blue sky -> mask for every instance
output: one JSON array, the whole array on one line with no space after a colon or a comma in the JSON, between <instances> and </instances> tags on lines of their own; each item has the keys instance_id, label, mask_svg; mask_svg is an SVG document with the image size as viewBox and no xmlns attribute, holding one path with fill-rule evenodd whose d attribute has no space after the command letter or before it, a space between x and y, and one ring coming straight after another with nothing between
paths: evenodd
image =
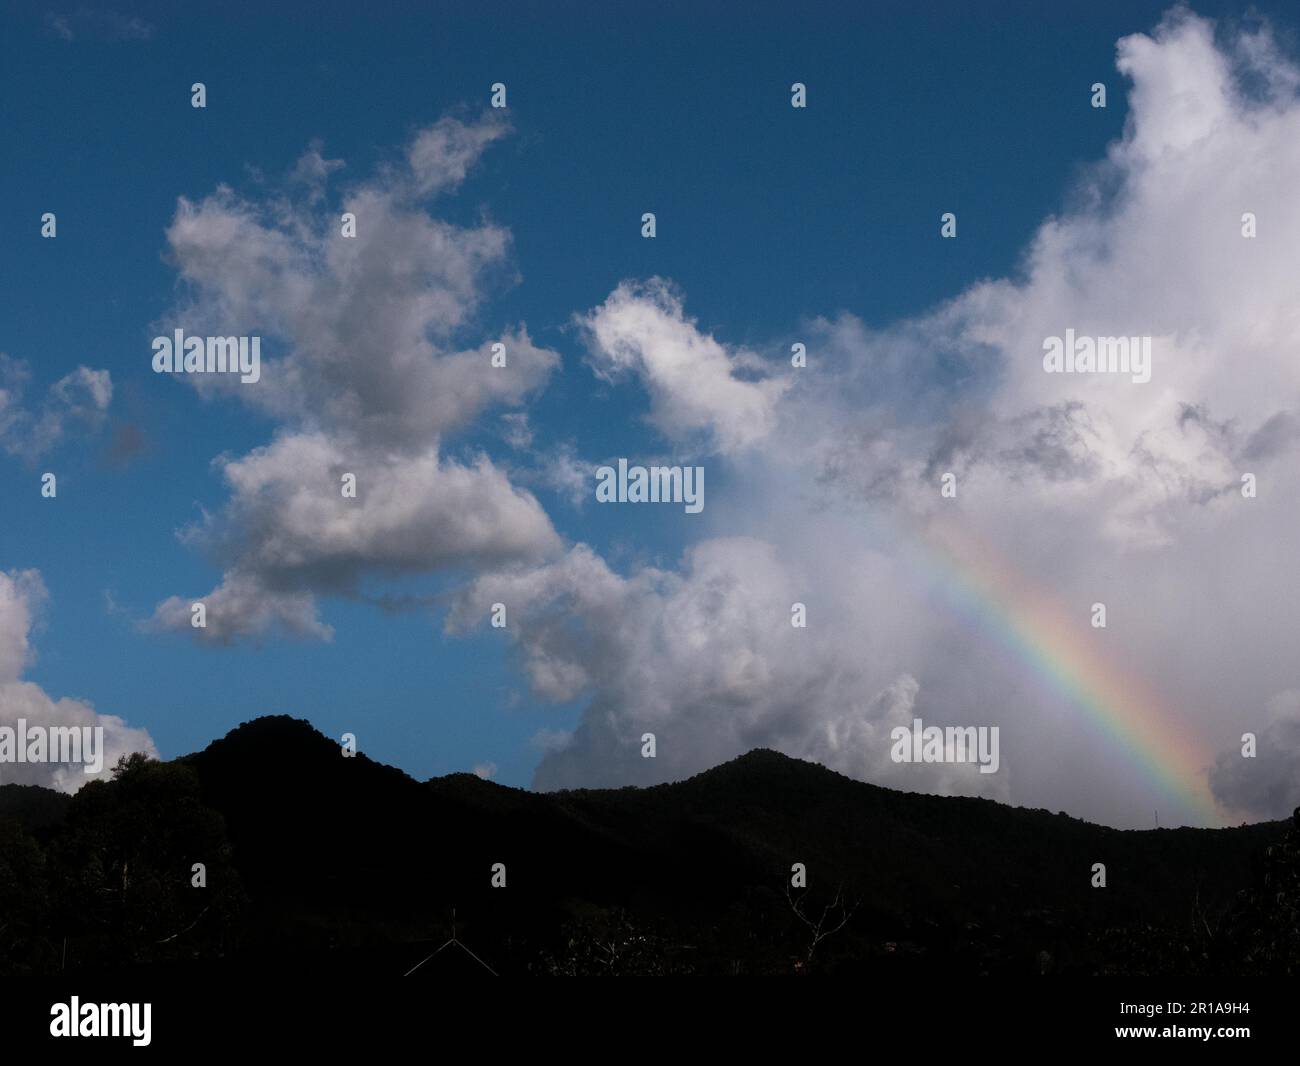
<instances>
[{"instance_id":1,"label":"blue sky","mask_svg":"<svg viewBox=\"0 0 1300 1066\"><path fill-rule=\"evenodd\" d=\"M44 455L0 454L2 568L39 569L48 593L25 677L52 695L78 697L147 731L165 757L195 749L245 719L277 712L308 718L329 735L353 730L367 754L421 777L495 763L497 781L527 786L541 754L529 740L541 729L573 729L592 694L546 705L529 686L510 642L489 629L445 636L442 607L394 613L349 597L321 596L318 616L335 631L328 643L270 634L220 647L142 626L162 600L213 588L222 568L175 534L229 496L212 459L264 446L278 429L272 416L151 373L149 342L183 291L165 234L182 196L198 203L222 185L261 201L317 140L344 188L397 160L416 133L449 114L470 124L483 113L493 81L508 85L510 134L486 148L460 187L429 208L435 216L470 228L486 219L510 232L510 249L456 337L470 347L522 322L535 344L558 353L562 364L526 406L538 451L565 446L581 457L670 454L673 444L647 422L647 390L595 374L575 318L601 305L624 279L671 278L699 330L778 363L814 320L849 314L873 330L914 319L986 278L1019 277L1024 253L1044 219L1072 205L1082 173L1124 132L1127 82L1115 70L1116 40L1157 26L1166 4L908 4L691 4L309 5L8 6L0 35L0 119L8 145L0 179L7 238L0 256L0 351L30 364L29 405L79 365L109 370L115 391L102 427L70 433ZM573 502L542 485L529 484L562 540L587 543L616 570L677 566L683 550L702 537L751 531L749 518L719 507L694 524L674 508L649 515ZM444 442L445 454L514 461L496 423L506 404ZM456 589L472 576L457 570L376 581L392 594ZM709 466L709 490L725 500L748 475L744 459ZM1297 27L1280 4L1254 8L1276 18L1283 46ZM938 239L940 212L959 214L959 239ZM39 497L39 474L58 473L58 500ZM1239 5L1200 4L1198 15L1239 17ZM1087 106L1093 81L1110 88L1105 111ZM791 82L808 84L807 110L789 107ZM641 212L657 213L658 237L640 239ZM40 238L42 212L57 213L58 239ZM189 106L193 81L206 83L207 109ZM318 210L336 217L340 198L331 186Z\"/></svg>"}]
</instances>

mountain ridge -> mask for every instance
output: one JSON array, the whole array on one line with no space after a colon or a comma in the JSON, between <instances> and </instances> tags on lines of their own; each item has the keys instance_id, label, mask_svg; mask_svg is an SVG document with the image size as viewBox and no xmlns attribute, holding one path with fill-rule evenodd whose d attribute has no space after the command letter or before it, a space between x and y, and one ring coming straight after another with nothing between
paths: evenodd
<instances>
[{"instance_id":1,"label":"mountain ridge","mask_svg":"<svg viewBox=\"0 0 1300 1066\"><path fill-rule=\"evenodd\" d=\"M792 766L802 767L848 784L900 795L930 797L938 800L983 803L1007 810L1040 814L1052 818L1064 818L1101 830L1128 833L1169 832L1183 831L1207 832L1261 825L1283 825L1285 819L1211 828L1191 827L1120 828L1093 822L1067 812L1007 803L989 798L902 790L854 778L814 761L790 755L768 747L758 747L685 777L649 785L629 785L617 787L569 788L546 791L502 784L466 771L455 771L421 780L394 766L374 760L359 750L354 757L423 785L459 780L463 783L478 782L491 789L538 797L553 797L607 793L641 792L687 785L702 779L712 780L721 774L765 772ZM259 735L265 724L275 723L280 738L289 738L296 730L302 737L311 736L319 751L333 759L338 755L340 745L324 735L309 720L281 714L260 716L243 722L199 751L177 757L179 761L193 760L214 749L220 750L231 738L245 738L257 731ZM282 728L291 723L294 731Z\"/></svg>"},{"instance_id":2,"label":"mountain ridge","mask_svg":"<svg viewBox=\"0 0 1300 1066\"><path fill-rule=\"evenodd\" d=\"M0 827L53 888L46 910L24 896L35 969L48 962L39 946L71 924L74 959L92 969L111 956L150 966L256 967L289 955L319 968L406 972L409 954L443 943L450 913L497 973L791 972L794 961L826 971L889 973L1198 972L1229 948L1198 930L1231 926L1264 861L1290 838L1283 822L1224 829L1118 830L1065 815L977 798L907 793L864 782L769 749L757 749L682 780L644 787L531 792L460 773L420 781L360 753L348 757L306 720L279 714L246 721L198 751L166 763L133 758L111 782L94 782L62 800L0 788ZM801 916L840 906L849 918L835 937L811 942ZM124 947L119 915L136 904L135 926L161 934ZM188 883L193 862L205 863L207 884L200 893ZM1096 863L1106 866L1107 888L1092 884ZM85 869L103 871L100 888L85 884ZM44 811L42 824L24 824L23 811ZM104 898L120 905L91 921ZM0 907L6 882L0 856ZM801 867L807 886L791 884Z\"/></svg>"}]
</instances>

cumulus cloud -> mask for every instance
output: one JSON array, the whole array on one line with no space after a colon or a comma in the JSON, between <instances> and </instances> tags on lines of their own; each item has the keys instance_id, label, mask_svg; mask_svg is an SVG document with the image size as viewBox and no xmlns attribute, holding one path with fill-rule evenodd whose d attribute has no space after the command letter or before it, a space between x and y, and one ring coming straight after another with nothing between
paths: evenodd
<instances>
[{"instance_id":1,"label":"cumulus cloud","mask_svg":"<svg viewBox=\"0 0 1300 1066\"><path fill-rule=\"evenodd\" d=\"M612 381L634 375L650 393L652 424L670 439L702 440L706 446L724 452L737 451L764 438L774 426L776 405L790 382L772 376L766 363L758 355L741 348L728 349L685 316L681 298L665 280L655 277L644 283L623 282L600 306L578 320L588 338L592 364L598 374Z\"/></svg>"},{"instance_id":2,"label":"cumulus cloud","mask_svg":"<svg viewBox=\"0 0 1300 1066\"><path fill-rule=\"evenodd\" d=\"M1126 132L1075 192L1073 209L1042 224L1027 253L1021 277L984 282L921 318L872 332L850 316L819 322L819 337L843 371L800 397L799 423L825 429L817 449L823 486L883 510L922 541L935 520L956 521L1015 559L1026 585L1077 612L1102 599L1124 627L1106 654L1152 682L1205 753L1206 769L1275 692L1297 683L1287 639L1300 623L1300 611L1271 577L1285 568L1289 533L1300 519L1295 426L1300 393L1300 326L1286 266L1300 237L1300 209L1291 190L1300 168L1298 74L1262 30L1216 36L1213 24L1178 8L1150 35L1126 36L1117 47L1118 67L1133 83ZM1079 335L1152 337L1151 381L1144 385L1118 374L1048 374L1041 368L1044 340L1072 329ZM1300 801L1295 781L1277 772L1255 791L1229 779L1220 759L1213 779L1224 805L1268 816ZM1123 791L1099 800L1094 778L1079 773L1051 786L1084 809L1105 810L1142 793L1141 783L1109 779ZM1035 712L1020 693L1007 696L1007 713L1027 725ZM957 474L958 500L946 500L935 490L944 471ZM1100 773L1109 773L1121 754L1093 745ZM1247 213L1263 224L1254 238L1242 236ZM1247 473L1262 487L1254 498L1242 493ZM916 667L924 684L943 666ZM1275 726L1276 745L1295 742Z\"/></svg>"},{"instance_id":3,"label":"cumulus cloud","mask_svg":"<svg viewBox=\"0 0 1300 1066\"><path fill-rule=\"evenodd\" d=\"M489 407L518 405L542 386L560 362L555 352L535 346L522 324L466 348L456 341L472 322L490 274L503 272L510 237L490 221L465 229L429 215L427 199L456 189L483 150L506 131L500 121L488 116L473 123L447 117L415 136L403 159L344 192L340 207L356 219L356 237L342 237L336 216L315 206L337 165L312 146L283 193L254 203L223 187L198 203L181 198L166 239L189 295L159 328L183 327L189 335L261 335L264 341L261 381L250 385L193 374L187 379L204 394L243 401L278 421L274 441L244 456L216 460L231 494L227 507L184 534L224 566L223 581L207 597L172 597L157 605L153 623L216 644L277 630L324 639L331 631L316 615L319 594L354 595L361 579L543 559L561 546L541 506L484 455L453 457L445 451L446 437L464 429ZM190 626L190 605L202 599L207 609L207 628ZM506 366L492 366L492 346L505 345ZM355 476L356 495L343 495L344 475Z\"/></svg>"},{"instance_id":4,"label":"cumulus cloud","mask_svg":"<svg viewBox=\"0 0 1300 1066\"><path fill-rule=\"evenodd\" d=\"M103 728L103 747L97 750L101 764L97 771L89 774L82 763L26 762L0 762L0 783L38 785L72 793L94 777L107 778L119 757L137 751L157 758L157 749L146 731L129 727L120 716L100 714L86 701L68 698L53 699L38 686L20 679L31 658L30 634L47 593L37 570L0 572L0 726L17 730L22 719L29 736L33 730Z\"/></svg>"},{"instance_id":5,"label":"cumulus cloud","mask_svg":"<svg viewBox=\"0 0 1300 1066\"><path fill-rule=\"evenodd\" d=\"M1289 573L1300 509L1300 464L1295 463L1300 397L1300 313L1293 295L1294 249L1300 242L1298 73L1263 30L1224 32L1180 7L1153 31L1120 40L1116 65L1132 85L1126 131L1032 239L1016 276L980 282L924 315L877 328L843 312L810 323L810 363L792 387L685 317L681 297L662 280L621 284L603 305L581 318L597 374L647 389L653 426L672 439L706 438L725 461L744 462L744 482L710 496L711 522L749 535L697 542L677 569L639 568L620 576L584 546L539 568L510 568L477 581L448 619L453 631L482 622L489 598L509 603L522 666L539 697L589 700L581 724L566 745L542 758L536 785L611 784L681 776L761 744L819 760L860 777L934 791L985 791L1122 825L1150 825L1151 809L1185 819L1144 766L1185 745L1201 753L1203 788L1216 752L1235 739L1275 692L1297 688L1291 635L1300 630L1300 604L1276 575ZM1052 652L1155 692L1174 724L1136 759L1093 720L1117 709L1079 702L1054 680L1038 640L1051 638ZM1003 769L988 777L897 766L885 759L889 727L915 713L929 724L1000 725ZM1046 373L1043 342L1071 330L1083 337L1151 337L1151 376ZM1270 816L1287 806L1296 741L1288 724L1273 725L1275 786L1247 787L1218 766L1218 797ZM1007 574L991 590L936 548L943 528L960 530ZM1010 635L1026 602L1052 605L1060 631ZM1091 630L1087 614L1097 600L1108 604L1108 629ZM810 604L809 630L789 626L793 601ZM639 758L641 732L658 733L658 759ZM956 474L956 498L940 495L942 474ZM1256 475L1257 495L1242 494L1243 474ZM1245 214L1256 216L1257 237L1243 237ZM1134 706L1125 712L1154 719L1157 708Z\"/></svg>"},{"instance_id":6,"label":"cumulus cloud","mask_svg":"<svg viewBox=\"0 0 1300 1066\"><path fill-rule=\"evenodd\" d=\"M679 778L758 746L773 747L858 777L926 791L966 791L1005 795L1005 779L978 775L972 765L894 763L889 756L889 730L911 725L919 685L905 674L878 689L872 686L880 658L859 637L863 611L822 596L815 609L824 613L812 631L791 626L792 608L808 588L807 575L780 559L773 545L752 538L714 538L689 549L680 570L643 569L622 578L584 544L544 568L483 576L460 595L447 621L453 633L479 624L493 602L508 603L524 669L535 692L558 703L589 695L593 701L573 737L548 738L534 784L542 788L648 783ZM657 734L656 759L640 757L645 732Z\"/></svg>"},{"instance_id":7,"label":"cumulus cloud","mask_svg":"<svg viewBox=\"0 0 1300 1066\"><path fill-rule=\"evenodd\" d=\"M412 178L420 195L430 195L453 189L463 181L470 169L488 145L508 133L508 127L502 119L494 116L468 125L448 115L419 133L408 149L408 160Z\"/></svg>"},{"instance_id":8,"label":"cumulus cloud","mask_svg":"<svg viewBox=\"0 0 1300 1066\"><path fill-rule=\"evenodd\" d=\"M0 572L0 683L10 683L18 680L31 657L32 651L29 640L36 613L45 601L47 594L39 573L34 570Z\"/></svg>"},{"instance_id":9,"label":"cumulus cloud","mask_svg":"<svg viewBox=\"0 0 1300 1066\"><path fill-rule=\"evenodd\" d=\"M232 497L223 514L190 531L188 538L230 562L223 582L203 599L209 625L196 631L210 641L227 642L279 627L295 636L328 638L332 631L315 617L315 594L353 595L366 573L394 576L462 566L493 566L512 560L537 557L560 543L541 507L532 496L516 488L485 457L467 465L442 459L434 447L395 454L370 451L352 437L336 438L317 432L286 435L242 458L217 460ZM158 606L155 617L164 628L189 629L193 600L174 596ZM341 495L344 475L356 476L356 498Z\"/></svg>"},{"instance_id":10,"label":"cumulus cloud","mask_svg":"<svg viewBox=\"0 0 1300 1066\"><path fill-rule=\"evenodd\" d=\"M8 454L33 460L61 443L72 429L79 428L92 431L101 426L112 399L113 388L109 372L80 366L51 385L43 401L34 407L23 402L32 376L27 362L0 353L0 445Z\"/></svg>"},{"instance_id":11,"label":"cumulus cloud","mask_svg":"<svg viewBox=\"0 0 1300 1066\"><path fill-rule=\"evenodd\" d=\"M254 203L227 189L179 205L167 241L188 293L168 322L194 333L267 337L259 385L192 379L205 395L238 398L276 421L272 441L248 454L217 460L231 498L222 510L185 534L223 567L204 632L189 628L189 598L164 600L154 621L216 642L281 630L327 638L316 598L356 593L363 579L459 569L472 573L446 620L451 633L484 624L492 602L506 602L521 667L538 698L586 707L573 733L539 732L538 787L646 782L684 776L756 746L771 746L869 780L927 791L980 793L1129 826L1184 818L1144 767L1165 757L1159 744L1202 753L1202 775L1223 802L1268 817L1284 809L1294 778L1292 712L1275 712L1264 734L1272 754L1248 771L1216 760L1276 693L1299 689L1292 646L1300 605L1286 585L1300 513L1300 313L1293 295L1294 249L1300 242L1300 74L1263 29L1217 33L1212 23L1177 8L1153 31L1120 40L1116 66L1131 85L1126 130L1032 238L1016 275L979 282L926 313L879 327L832 310L806 324L810 366L780 372L752 351L711 335L686 314L683 295L662 278L624 282L578 320L597 376L647 392L650 425L675 447L704 451L744 476L711 480L707 533L673 566L633 566L621 574L582 543L565 549L537 501L487 458L449 454L445 441L492 409L526 404L559 363L520 326L465 344L487 286L506 269L509 235L489 221L458 228L429 214L428 200L454 191L504 126L448 118L414 136L400 160L346 190L338 206L357 215L357 239L340 238L321 202L339 168L313 146L284 193ZM1136 760L1094 722L1097 700L1078 702L1035 643L1049 635L1062 655L1155 693L1171 725ZM1001 727L1001 770L987 776L969 766L896 764L888 757L890 730L916 716L933 725ZM1046 373L1044 341L1066 335L1151 338L1151 375ZM942 530L958 530L1006 575L990 588L942 552ZM1050 605L1063 622L1050 634L1014 630L1027 602ZM519 450L535 446L527 412L507 411L505 437ZM576 485L577 454L560 452L554 488ZM491 343L506 344L509 369L490 369ZM1087 613L1105 601L1108 629L1091 630ZM642 733L657 734L657 759L640 758ZM793 603L808 606L808 628L790 625ZM356 499L338 493L345 473L357 474ZM955 499L938 491L946 473L956 475Z\"/></svg>"},{"instance_id":12,"label":"cumulus cloud","mask_svg":"<svg viewBox=\"0 0 1300 1066\"><path fill-rule=\"evenodd\" d=\"M918 508L934 505L933 480L941 470L1003 482L979 498L1104 512L1103 532L1115 550L1172 545L1186 505L1227 509L1246 462L1272 468L1294 453L1300 319L1289 296L1289 261L1300 224L1291 178L1300 167L1294 67L1282 60L1262 30L1216 42L1212 24L1179 8L1152 35L1136 34L1118 42L1118 68L1133 82L1127 131L1073 193L1074 208L1043 223L1026 253L1021 277L981 282L928 315L874 330L847 314L815 323L823 363L845 369L810 378L800 398L805 425L822 426L822 475L866 498L910 496ZM1089 337L1151 337L1151 381L1139 385L1123 374L1048 374L1042 368L1044 341L1070 331ZM1259 219L1258 237L1242 238L1243 214Z\"/></svg>"}]
</instances>

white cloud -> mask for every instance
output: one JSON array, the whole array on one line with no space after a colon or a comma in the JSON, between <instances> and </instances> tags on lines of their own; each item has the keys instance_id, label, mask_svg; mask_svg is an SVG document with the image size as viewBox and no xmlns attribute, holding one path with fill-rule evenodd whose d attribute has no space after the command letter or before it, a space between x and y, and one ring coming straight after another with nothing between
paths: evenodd
<instances>
[{"instance_id":1,"label":"white cloud","mask_svg":"<svg viewBox=\"0 0 1300 1066\"><path fill-rule=\"evenodd\" d=\"M0 446L12 455L33 459L61 443L72 428L98 429L111 402L113 390L109 372L80 366L51 385L43 403L35 409L24 404L24 396L31 379L28 363L0 353Z\"/></svg>"},{"instance_id":2,"label":"white cloud","mask_svg":"<svg viewBox=\"0 0 1300 1066\"><path fill-rule=\"evenodd\" d=\"M108 778L119 756L139 751L156 758L158 753L147 731L129 727L119 716L100 714L86 701L67 698L53 699L35 684L21 680L22 671L31 660L30 632L47 593L38 572L33 570L0 572L0 726L16 729L21 718L28 730L58 728L103 728L103 747L98 752L102 763L97 772L88 774L82 764L0 762L0 783L36 785L72 793L92 778Z\"/></svg>"},{"instance_id":3,"label":"white cloud","mask_svg":"<svg viewBox=\"0 0 1300 1066\"><path fill-rule=\"evenodd\" d=\"M193 630L197 639L218 643L264 634L278 627L295 636L328 639L332 631L315 617L315 593L354 595L363 576L412 574L462 566L490 566L513 560L540 558L561 545L536 499L517 488L484 456L468 466L439 457L436 447L394 454L351 439L317 432L285 435L241 458L218 461L232 498L222 515L190 530L189 539L233 560L220 586L204 597L172 597L158 606L154 620L165 629L191 629L191 605L201 599L207 610L207 627ZM346 499L341 492L344 474L356 475L356 497Z\"/></svg>"},{"instance_id":4,"label":"white cloud","mask_svg":"<svg viewBox=\"0 0 1300 1066\"><path fill-rule=\"evenodd\" d=\"M666 283L624 284L584 319L596 372L616 382L631 374L649 390L653 425L677 440L703 434L746 475L708 503L713 527L750 534L695 543L678 570L639 569L621 577L581 545L561 561L481 578L450 617L453 630L482 622L486 597L511 603L513 632L534 691L548 700L590 699L571 744L541 761L537 785L611 784L684 775L761 744L824 761L856 776L928 790L984 791L1121 825L1143 825L1170 800L1146 766L1170 757L1160 746L1198 745L1207 770L1275 692L1298 688L1292 635L1300 629L1300 605L1283 576L1294 570L1294 530L1300 526L1300 307L1294 296L1294 249L1300 245L1300 75L1260 31L1216 38L1211 23L1177 9L1152 33L1119 41L1118 68L1133 82L1126 133L1073 193L1071 209L1041 225L1015 278L983 281L927 314L877 330L844 313L812 322L814 359L791 390L780 379L745 380L754 358L700 332ZM1110 739L1089 706L1045 678L1044 655L1004 635L1031 598L1074 620L1049 637L1158 693L1174 722L1140 761ZM920 777L881 760L890 724L915 711L927 724L1000 725L1003 769L997 774ZM1153 337L1152 381L1136 385L1128 375L1045 374L1042 342L1069 329L1081 335ZM1270 816L1297 802L1292 731L1284 722L1268 734L1276 752L1266 786L1217 775L1220 795ZM940 523L993 547L1011 575L988 601L975 575L944 567L927 543ZM810 604L809 630L790 629L790 602ZM643 730L658 732L658 760L638 757ZM1086 625L1092 602L1107 602L1108 630ZM939 476L950 470L959 478L956 500L941 498ZM1259 497L1242 497L1240 476L1257 474ZM1242 238L1242 213L1258 216L1258 237Z\"/></svg>"},{"instance_id":5,"label":"white cloud","mask_svg":"<svg viewBox=\"0 0 1300 1066\"><path fill-rule=\"evenodd\" d=\"M408 160L412 179L419 194L430 195L457 188L488 144L509 133L508 124L490 112L481 122L467 124L450 117L445 117L419 133L408 150Z\"/></svg>"},{"instance_id":6,"label":"white cloud","mask_svg":"<svg viewBox=\"0 0 1300 1066\"><path fill-rule=\"evenodd\" d=\"M773 376L762 358L744 349L728 349L685 316L680 297L665 280L655 277L642 284L624 282L597 308L579 320L587 335L593 365L598 373L612 380L635 373L651 395L651 422L670 439L702 437L709 446L728 453L761 441L774 427L776 404L790 383Z\"/></svg>"},{"instance_id":7,"label":"white cloud","mask_svg":"<svg viewBox=\"0 0 1300 1066\"><path fill-rule=\"evenodd\" d=\"M919 686L906 674L877 687L880 657L859 638L866 612L820 596L810 630L791 626L791 606L805 595L807 574L781 561L772 545L746 537L708 540L689 550L680 572L645 569L623 579L583 544L545 568L482 577L460 596L447 622L454 633L481 623L493 602L507 602L528 678L536 694L559 703L587 695L593 700L574 736L547 745L534 783L543 788L654 782L682 777L760 745L773 747L859 777L930 791L965 791L1006 795L1006 777L979 776L973 766L894 764L889 757L889 729L910 724ZM643 733L657 734L657 758L640 757Z\"/></svg>"},{"instance_id":8,"label":"white cloud","mask_svg":"<svg viewBox=\"0 0 1300 1066\"><path fill-rule=\"evenodd\" d=\"M432 217L423 206L427 197L456 188L481 152L506 131L497 118L468 123L447 117L415 136L401 165L387 167L344 193L341 208L356 215L356 238L342 238L336 216L315 206L339 161L327 161L313 145L284 195L254 204L223 188L197 203L182 198L167 235L171 253L191 296L159 328L183 327L189 334L264 336L262 379L253 385L189 376L203 393L240 399L278 420L274 441L241 457L218 460L232 497L220 513L185 534L225 566L222 583L205 597L173 597L158 604L152 623L216 644L278 630L302 637L328 638L331 629L316 617L318 594L354 595L361 579L540 559L560 549L559 540L539 504L483 455L460 460L445 454L445 440L492 407L518 405L542 386L559 364L557 353L535 346L521 324L464 349L455 340L471 325L488 273L503 270L509 234L489 222L465 229ZM190 627L190 603L202 599L209 609L206 629ZM506 367L491 366L492 344L506 345ZM343 474L356 475L356 498L342 497Z\"/></svg>"},{"instance_id":9,"label":"white cloud","mask_svg":"<svg viewBox=\"0 0 1300 1066\"><path fill-rule=\"evenodd\" d=\"M48 596L38 570L19 571L0 572L0 683L14 682L20 678L32 655L29 637L37 613Z\"/></svg>"}]
</instances>

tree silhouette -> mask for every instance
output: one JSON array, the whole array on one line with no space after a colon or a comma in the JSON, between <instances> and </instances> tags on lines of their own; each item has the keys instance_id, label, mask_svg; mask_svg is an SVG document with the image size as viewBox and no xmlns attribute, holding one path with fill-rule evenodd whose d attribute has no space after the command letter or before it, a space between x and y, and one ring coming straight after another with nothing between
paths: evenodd
<instances>
[{"instance_id":1,"label":"tree silhouette","mask_svg":"<svg viewBox=\"0 0 1300 1066\"><path fill-rule=\"evenodd\" d=\"M810 931L811 936L807 950L806 961L810 964L817 948L823 940L844 928L862 902L860 898L850 903L845 899L843 881L837 884L834 899L822 908L820 915L815 921L803 911L810 889L796 899L791 892L791 886L787 883L786 896L794 913Z\"/></svg>"}]
</instances>

